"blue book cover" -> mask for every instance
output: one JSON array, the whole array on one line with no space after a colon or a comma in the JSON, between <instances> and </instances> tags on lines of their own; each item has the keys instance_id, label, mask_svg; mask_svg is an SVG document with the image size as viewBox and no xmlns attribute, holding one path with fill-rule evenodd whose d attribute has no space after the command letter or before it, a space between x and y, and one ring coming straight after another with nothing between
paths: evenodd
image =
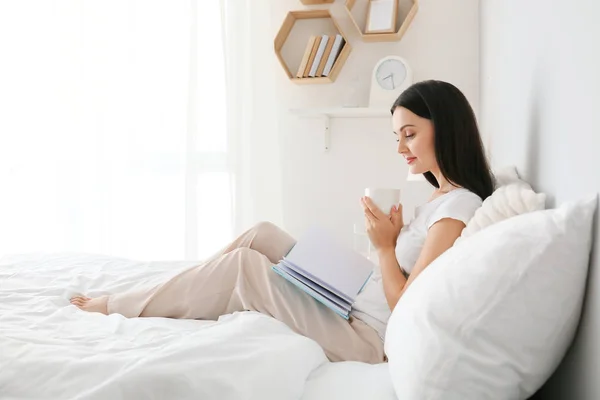
<instances>
[{"instance_id":1,"label":"blue book cover","mask_svg":"<svg viewBox=\"0 0 600 400\"><path fill-rule=\"evenodd\" d=\"M274 265L272 269L281 276L299 288L304 291L323 304L331 309L335 312L342 317L347 320L349 319L349 311L342 309L336 304L321 295L313 289L307 286L292 276L278 268L278 265Z\"/></svg>"},{"instance_id":2,"label":"blue book cover","mask_svg":"<svg viewBox=\"0 0 600 400\"><path fill-rule=\"evenodd\" d=\"M287 265L285 261L282 261L277 265L279 269L295 278L321 295L337 305L341 308L350 311L351 307L351 303L333 293L326 288L319 285L309 279L298 273Z\"/></svg>"}]
</instances>

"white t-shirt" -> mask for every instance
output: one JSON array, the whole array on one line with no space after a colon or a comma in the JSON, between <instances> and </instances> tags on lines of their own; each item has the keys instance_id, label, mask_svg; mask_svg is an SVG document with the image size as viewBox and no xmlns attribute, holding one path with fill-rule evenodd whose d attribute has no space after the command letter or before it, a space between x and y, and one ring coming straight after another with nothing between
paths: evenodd
<instances>
[{"instance_id":1,"label":"white t-shirt","mask_svg":"<svg viewBox=\"0 0 600 400\"><path fill-rule=\"evenodd\" d=\"M410 274L419 256L425 241L429 228L438 221L445 218L455 219L467 224L482 203L481 198L467 189L459 188L438 197L431 201L416 208L413 220L403 227L397 241L396 252L396 257L400 266ZM385 297L380 267L377 266L367 283L355 301L351 314L376 329L383 341L387 323L391 313Z\"/></svg>"}]
</instances>

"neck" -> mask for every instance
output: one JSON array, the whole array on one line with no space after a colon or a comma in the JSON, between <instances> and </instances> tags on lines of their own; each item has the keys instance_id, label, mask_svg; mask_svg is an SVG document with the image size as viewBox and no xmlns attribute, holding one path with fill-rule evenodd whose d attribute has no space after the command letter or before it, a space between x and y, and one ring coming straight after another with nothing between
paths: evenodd
<instances>
[{"instance_id":1,"label":"neck","mask_svg":"<svg viewBox=\"0 0 600 400\"><path fill-rule=\"evenodd\" d=\"M443 192L441 193L446 193L456 188L456 186L454 185L444 177L439 168L434 168L436 169L432 169L429 171L433 174L437 181L439 186L438 191Z\"/></svg>"}]
</instances>

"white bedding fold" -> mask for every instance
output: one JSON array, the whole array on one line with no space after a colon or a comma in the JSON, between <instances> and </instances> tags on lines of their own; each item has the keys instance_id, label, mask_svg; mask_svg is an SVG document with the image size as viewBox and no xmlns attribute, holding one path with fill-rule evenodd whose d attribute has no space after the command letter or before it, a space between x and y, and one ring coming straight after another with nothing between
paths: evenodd
<instances>
[{"instance_id":1,"label":"white bedding fold","mask_svg":"<svg viewBox=\"0 0 600 400\"><path fill-rule=\"evenodd\" d=\"M296 334L280 321L254 312L237 313L224 316L217 322L152 318L127 319L119 315L106 316L81 311L70 305L68 299L73 293L80 292L96 295L116 290L122 290L152 281L157 281L194 264L187 263L142 263L100 256L65 254L64 255L8 257L0 260L0 393L7 398L66 399L299 399L311 372L327 361L322 349L312 340Z\"/></svg>"}]
</instances>

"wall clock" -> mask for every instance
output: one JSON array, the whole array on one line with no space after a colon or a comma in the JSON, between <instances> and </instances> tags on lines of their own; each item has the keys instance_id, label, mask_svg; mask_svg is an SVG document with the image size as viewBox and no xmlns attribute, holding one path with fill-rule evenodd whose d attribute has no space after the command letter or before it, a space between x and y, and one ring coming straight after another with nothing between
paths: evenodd
<instances>
[{"instance_id":1,"label":"wall clock","mask_svg":"<svg viewBox=\"0 0 600 400\"><path fill-rule=\"evenodd\" d=\"M412 84L412 72L408 64L403 58L396 56L386 56L377 62L372 72L371 84L369 102L369 108L379 108L383 107L390 108L394 102L402 92Z\"/></svg>"}]
</instances>

